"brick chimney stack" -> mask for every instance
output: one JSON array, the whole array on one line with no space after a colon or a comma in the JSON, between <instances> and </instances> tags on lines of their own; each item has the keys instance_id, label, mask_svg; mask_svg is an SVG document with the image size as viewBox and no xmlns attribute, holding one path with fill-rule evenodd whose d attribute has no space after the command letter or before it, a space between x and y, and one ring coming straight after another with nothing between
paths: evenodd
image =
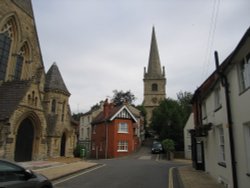
<instances>
[{"instance_id":1,"label":"brick chimney stack","mask_svg":"<svg viewBox=\"0 0 250 188\"><path fill-rule=\"evenodd\" d=\"M110 112L109 108L109 104L108 99L106 99L103 106L103 111L105 119L109 114L109 110Z\"/></svg>"}]
</instances>

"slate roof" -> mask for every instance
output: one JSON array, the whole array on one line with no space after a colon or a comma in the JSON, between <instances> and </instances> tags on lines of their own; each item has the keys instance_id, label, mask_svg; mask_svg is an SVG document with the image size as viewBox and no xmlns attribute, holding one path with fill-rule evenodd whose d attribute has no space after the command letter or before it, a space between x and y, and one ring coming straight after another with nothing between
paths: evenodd
<instances>
[{"instance_id":1,"label":"slate roof","mask_svg":"<svg viewBox=\"0 0 250 188\"><path fill-rule=\"evenodd\" d=\"M64 82L60 72L56 63L53 63L53 64L49 70L48 71L46 75L45 91L52 91L61 92L69 96L70 96L70 94Z\"/></svg>"},{"instance_id":2,"label":"slate roof","mask_svg":"<svg viewBox=\"0 0 250 188\"><path fill-rule=\"evenodd\" d=\"M92 124L96 124L101 123L107 121L109 121L111 117L117 113L122 107L123 106L116 106L112 108L106 117L105 118L104 110L97 115L96 118L93 119Z\"/></svg>"},{"instance_id":3,"label":"slate roof","mask_svg":"<svg viewBox=\"0 0 250 188\"><path fill-rule=\"evenodd\" d=\"M105 116L104 110L97 115L96 118L93 119L92 124L97 124L102 123L106 121L111 121L116 118L116 117L119 113L120 112L124 109L126 109L128 111L132 118L135 122L137 121L133 113L126 105L121 105L119 106L115 106L110 109L109 108L109 113Z\"/></svg>"},{"instance_id":4,"label":"slate roof","mask_svg":"<svg viewBox=\"0 0 250 188\"><path fill-rule=\"evenodd\" d=\"M8 119L16 109L18 105L25 95L28 90L30 86L31 82L26 80L27 81L23 81L17 80L19 81L15 81L5 82L0 85L0 120Z\"/></svg>"}]
</instances>

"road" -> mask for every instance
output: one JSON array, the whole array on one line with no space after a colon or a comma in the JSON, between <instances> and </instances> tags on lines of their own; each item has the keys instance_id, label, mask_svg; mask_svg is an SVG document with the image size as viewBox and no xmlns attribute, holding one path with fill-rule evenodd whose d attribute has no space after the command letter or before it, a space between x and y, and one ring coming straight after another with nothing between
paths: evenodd
<instances>
[{"instance_id":1,"label":"road","mask_svg":"<svg viewBox=\"0 0 250 188\"><path fill-rule=\"evenodd\" d=\"M146 147L142 147L140 151L130 156L116 159L98 160L93 161L104 165L98 167L97 169L93 169L82 173L53 182L55 188L78 188L82 187L87 188L155 188L153 187L162 188L168 188L169 169L177 165L171 162L165 160L161 160L160 154L154 154L154 155L150 153L150 148Z\"/></svg>"}]
</instances>

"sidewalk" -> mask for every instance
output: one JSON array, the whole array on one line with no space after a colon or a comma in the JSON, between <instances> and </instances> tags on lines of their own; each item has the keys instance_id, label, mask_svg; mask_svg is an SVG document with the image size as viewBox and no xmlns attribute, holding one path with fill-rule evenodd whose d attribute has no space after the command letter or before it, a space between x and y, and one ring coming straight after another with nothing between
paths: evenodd
<instances>
[{"instance_id":1,"label":"sidewalk","mask_svg":"<svg viewBox=\"0 0 250 188\"><path fill-rule=\"evenodd\" d=\"M210 175L204 171L196 170L193 168L191 163L187 161L184 163L186 161L184 160L175 160L176 162L180 163L188 164L177 168L177 173L176 173L179 178L178 178L181 182L178 184L182 185L177 188L226 188L221 184L220 184Z\"/></svg>"},{"instance_id":2,"label":"sidewalk","mask_svg":"<svg viewBox=\"0 0 250 188\"><path fill-rule=\"evenodd\" d=\"M33 161L18 163L22 166L28 169L30 169L37 173L45 175L48 179L52 180L52 181L68 175L74 174L74 173L88 169L100 165L97 163L95 163L82 160L78 158L73 158L59 157L61 158L48 159L50 160L42 161Z\"/></svg>"}]
</instances>

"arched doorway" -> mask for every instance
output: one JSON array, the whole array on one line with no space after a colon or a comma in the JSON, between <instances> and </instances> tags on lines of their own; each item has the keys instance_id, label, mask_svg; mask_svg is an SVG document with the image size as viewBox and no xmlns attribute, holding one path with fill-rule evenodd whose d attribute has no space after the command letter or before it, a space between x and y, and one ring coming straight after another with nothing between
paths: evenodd
<instances>
[{"instance_id":1,"label":"arched doorway","mask_svg":"<svg viewBox=\"0 0 250 188\"><path fill-rule=\"evenodd\" d=\"M61 140L60 154L60 156L65 156L65 152L66 142L66 135L67 134L63 133Z\"/></svg>"},{"instance_id":2,"label":"arched doorway","mask_svg":"<svg viewBox=\"0 0 250 188\"><path fill-rule=\"evenodd\" d=\"M34 136L34 127L31 121L32 120L26 119L24 120L23 120L18 129L16 138L15 153L15 161L19 162L24 161L31 161L32 159L33 146Z\"/></svg>"}]
</instances>

